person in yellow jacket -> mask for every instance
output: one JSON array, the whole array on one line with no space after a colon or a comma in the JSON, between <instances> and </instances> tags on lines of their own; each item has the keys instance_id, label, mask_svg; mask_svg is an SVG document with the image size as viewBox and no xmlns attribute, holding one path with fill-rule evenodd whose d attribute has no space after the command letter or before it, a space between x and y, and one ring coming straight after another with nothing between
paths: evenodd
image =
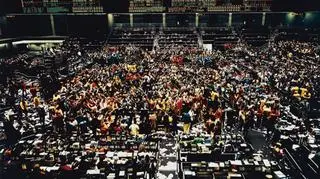
<instances>
[{"instance_id":1,"label":"person in yellow jacket","mask_svg":"<svg viewBox=\"0 0 320 179\"><path fill-rule=\"evenodd\" d=\"M20 105L21 112L24 113L27 118L28 109L28 105L27 101L26 101L23 99L21 100L19 105Z\"/></svg>"},{"instance_id":2,"label":"person in yellow jacket","mask_svg":"<svg viewBox=\"0 0 320 179\"><path fill-rule=\"evenodd\" d=\"M240 125L239 126L241 131L247 119L247 114L245 109L241 109L240 111L239 109L238 119L239 117L239 123Z\"/></svg>"},{"instance_id":3,"label":"person in yellow jacket","mask_svg":"<svg viewBox=\"0 0 320 179\"><path fill-rule=\"evenodd\" d=\"M59 107L55 107L54 112L53 110L52 121L53 127L55 132L59 132L63 131L64 123L63 118L64 118L62 109Z\"/></svg>"},{"instance_id":4,"label":"person in yellow jacket","mask_svg":"<svg viewBox=\"0 0 320 179\"><path fill-rule=\"evenodd\" d=\"M27 100L26 102L23 98L20 102L20 106L21 110L25 111L26 109L27 111L27 105L28 107Z\"/></svg>"},{"instance_id":5,"label":"person in yellow jacket","mask_svg":"<svg viewBox=\"0 0 320 179\"><path fill-rule=\"evenodd\" d=\"M219 99L219 93L218 93L214 91L212 91L211 94L211 100L214 101L216 100L214 99Z\"/></svg>"},{"instance_id":6,"label":"person in yellow jacket","mask_svg":"<svg viewBox=\"0 0 320 179\"><path fill-rule=\"evenodd\" d=\"M272 102L268 101L267 101L263 107L263 113L265 113L269 115L269 114L271 111Z\"/></svg>"},{"instance_id":7,"label":"person in yellow jacket","mask_svg":"<svg viewBox=\"0 0 320 179\"><path fill-rule=\"evenodd\" d=\"M40 104L40 97L36 96L33 98L33 103L35 107L38 107Z\"/></svg>"},{"instance_id":8,"label":"person in yellow jacket","mask_svg":"<svg viewBox=\"0 0 320 179\"><path fill-rule=\"evenodd\" d=\"M300 96L301 98L299 91L299 87L297 86L295 86L291 88L292 95L298 99L300 100L301 99Z\"/></svg>"},{"instance_id":9,"label":"person in yellow jacket","mask_svg":"<svg viewBox=\"0 0 320 179\"><path fill-rule=\"evenodd\" d=\"M54 103L55 102L61 99L61 96L59 94L55 95L54 93L53 98Z\"/></svg>"},{"instance_id":10,"label":"person in yellow jacket","mask_svg":"<svg viewBox=\"0 0 320 179\"><path fill-rule=\"evenodd\" d=\"M131 72L135 73L137 70L136 65L127 65L127 69L130 73Z\"/></svg>"},{"instance_id":11,"label":"person in yellow jacket","mask_svg":"<svg viewBox=\"0 0 320 179\"><path fill-rule=\"evenodd\" d=\"M310 99L311 98L311 94L308 90L307 88L300 88L301 92L301 97L304 99Z\"/></svg>"},{"instance_id":12,"label":"person in yellow jacket","mask_svg":"<svg viewBox=\"0 0 320 179\"><path fill-rule=\"evenodd\" d=\"M114 81L116 85L120 85L121 83L121 79L117 76L115 76L114 79Z\"/></svg>"},{"instance_id":13,"label":"person in yellow jacket","mask_svg":"<svg viewBox=\"0 0 320 179\"><path fill-rule=\"evenodd\" d=\"M166 112L170 111L171 107L171 103L170 100L166 100L165 103L165 110Z\"/></svg>"},{"instance_id":14,"label":"person in yellow jacket","mask_svg":"<svg viewBox=\"0 0 320 179\"><path fill-rule=\"evenodd\" d=\"M190 133L191 125L191 124L193 120L194 114L192 110L193 109L189 110L189 112L183 114L182 119L183 123L184 122L183 126L183 130L184 134L188 134Z\"/></svg>"}]
</instances>

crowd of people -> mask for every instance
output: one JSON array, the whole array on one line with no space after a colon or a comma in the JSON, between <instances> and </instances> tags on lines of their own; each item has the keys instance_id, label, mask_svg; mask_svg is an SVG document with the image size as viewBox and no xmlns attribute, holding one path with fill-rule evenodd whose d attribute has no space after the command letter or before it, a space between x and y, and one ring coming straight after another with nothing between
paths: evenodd
<instances>
[{"instance_id":1,"label":"crowd of people","mask_svg":"<svg viewBox=\"0 0 320 179\"><path fill-rule=\"evenodd\" d=\"M29 91L33 104L28 106L37 108L40 104L47 106L55 131L59 132L63 131L68 132L73 129L75 125L92 124L93 133L99 132L105 134L112 132L130 131L134 136L140 133L150 133L159 124L165 125L169 129L176 133L179 121L184 123L184 132L188 133L192 123L203 121L208 132L219 133L224 122L231 126L239 122L239 127L246 131L251 126L260 127L264 125L271 129L280 114L280 99L284 100L283 91L288 93L290 98L283 101L295 99L299 101L306 101L312 97L318 95L318 56L313 50L315 46L308 43L281 41L270 45L266 51L251 53L249 47L241 45L223 52L218 50L211 52L205 50L181 48L179 52L168 49L148 51L134 47L105 47L101 51L88 54L88 57L108 57L109 62L98 65L88 69L84 69L73 77L61 82L59 90L50 101L39 100L41 95L37 95L33 85L28 90L24 83L21 87L22 95ZM27 100L21 98L19 107L21 114L27 114ZM212 64L201 63L202 58L209 58L213 60ZM227 119L224 114L228 114Z\"/></svg>"},{"instance_id":2,"label":"crowd of people","mask_svg":"<svg viewBox=\"0 0 320 179\"><path fill-rule=\"evenodd\" d=\"M18 113L20 126L24 126L22 131L30 130L30 125L20 123L22 118L28 122L32 124L31 116L39 116L43 132L46 132L45 126L50 124L55 134L70 136L76 130L80 135L88 132L97 138L117 134L136 136L153 133L160 128L175 135L181 131L187 135L194 124L201 123L204 131L213 136L220 135L226 125L241 130L246 138L250 128L267 129L268 136L273 132L274 126L281 115L281 105L296 103L304 105L306 110L310 99L319 97L319 55L315 52L316 44L294 41L281 41L270 43L266 48L255 51L249 46L241 44L223 51L219 50L208 51L200 48L187 48L178 46L165 48L159 48L149 51L132 46L106 46L98 50L81 50L80 45L62 52L68 55L68 59L81 62L90 61L95 64L87 68L77 68L72 76L54 82L58 89L51 97L44 97L43 90L51 86L41 86L41 84L27 84L15 85L11 84L1 92L15 98L16 103L10 103L13 112Z\"/></svg>"}]
</instances>

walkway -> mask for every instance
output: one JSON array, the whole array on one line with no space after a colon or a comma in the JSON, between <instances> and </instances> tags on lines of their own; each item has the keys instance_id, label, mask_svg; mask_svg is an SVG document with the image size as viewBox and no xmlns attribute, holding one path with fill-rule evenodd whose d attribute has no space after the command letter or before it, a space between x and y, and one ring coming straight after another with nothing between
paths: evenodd
<instances>
[{"instance_id":1,"label":"walkway","mask_svg":"<svg viewBox=\"0 0 320 179\"><path fill-rule=\"evenodd\" d=\"M178 178L177 171L177 162L176 139L172 136L169 133L167 136L163 136L160 144L159 167L157 175L157 178L162 179L174 179Z\"/></svg>"}]
</instances>

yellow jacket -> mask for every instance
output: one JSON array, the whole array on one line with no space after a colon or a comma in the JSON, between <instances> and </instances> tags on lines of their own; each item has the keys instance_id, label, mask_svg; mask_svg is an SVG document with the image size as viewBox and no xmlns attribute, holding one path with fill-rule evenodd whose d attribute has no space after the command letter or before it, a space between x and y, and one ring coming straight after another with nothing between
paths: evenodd
<instances>
[{"instance_id":1,"label":"yellow jacket","mask_svg":"<svg viewBox=\"0 0 320 179\"><path fill-rule=\"evenodd\" d=\"M213 100L213 101L217 98L219 98L219 94L213 91L211 93L211 100Z\"/></svg>"},{"instance_id":2,"label":"yellow jacket","mask_svg":"<svg viewBox=\"0 0 320 179\"><path fill-rule=\"evenodd\" d=\"M40 105L40 97L37 97L37 96L33 98L33 102L35 106L36 107Z\"/></svg>"},{"instance_id":3,"label":"yellow jacket","mask_svg":"<svg viewBox=\"0 0 320 179\"><path fill-rule=\"evenodd\" d=\"M21 101L20 104L20 108L23 110L27 110L28 105L26 101Z\"/></svg>"},{"instance_id":4,"label":"yellow jacket","mask_svg":"<svg viewBox=\"0 0 320 179\"><path fill-rule=\"evenodd\" d=\"M301 97L305 99L310 99L311 97L311 93L308 92L308 89L304 88L300 88L301 92Z\"/></svg>"},{"instance_id":5,"label":"yellow jacket","mask_svg":"<svg viewBox=\"0 0 320 179\"><path fill-rule=\"evenodd\" d=\"M136 72L137 68L136 70L136 65L127 65L127 70L130 72Z\"/></svg>"},{"instance_id":6,"label":"yellow jacket","mask_svg":"<svg viewBox=\"0 0 320 179\"><path fill-rule=\"evenodd\" d=\"M56 101L61 98L60 95L53 95L53 101Z\"/></svg>"}]
</instances>

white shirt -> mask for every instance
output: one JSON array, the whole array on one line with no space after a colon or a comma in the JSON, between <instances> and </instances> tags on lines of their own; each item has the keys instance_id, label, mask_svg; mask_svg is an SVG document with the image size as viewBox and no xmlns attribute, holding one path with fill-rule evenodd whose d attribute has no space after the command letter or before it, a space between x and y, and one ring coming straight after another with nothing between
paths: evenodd
<instances>
[{"instance_id":1,"label":"white shirt","mask_svg":"<svg viewBox=\"0 0 320 179\"><path fill-rule=\"evenodd\" d=\"M192 110L188 110L190 111L188 112L190 116L191 121L193 121L193 117L195 116L194 112Z\"/></svg>"}]
</instances>

